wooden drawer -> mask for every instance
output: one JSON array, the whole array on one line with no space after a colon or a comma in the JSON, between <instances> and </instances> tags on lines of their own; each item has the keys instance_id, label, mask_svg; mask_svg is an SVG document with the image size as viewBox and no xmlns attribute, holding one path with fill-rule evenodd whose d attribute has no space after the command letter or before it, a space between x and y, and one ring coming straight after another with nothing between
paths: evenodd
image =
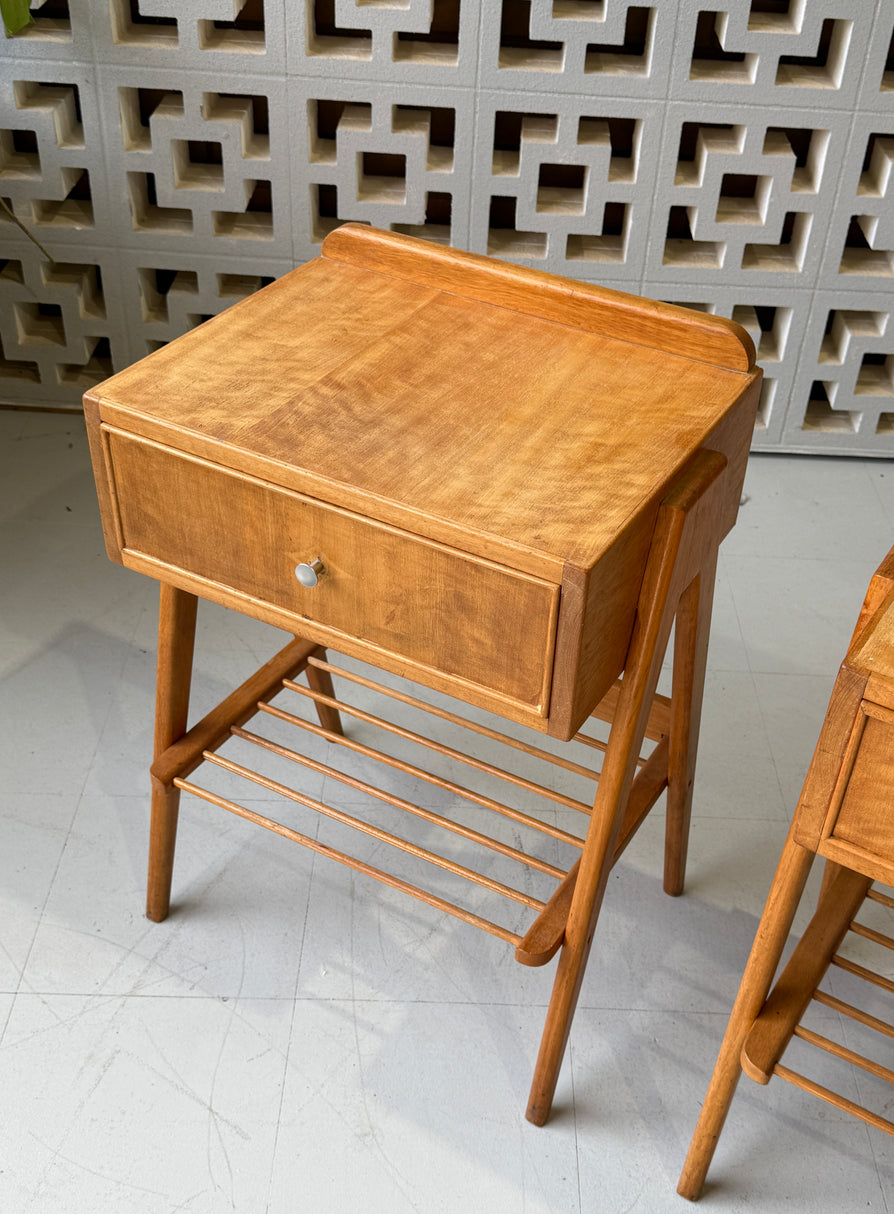
<instances>
[{"instance_id":1,"label":"wooden drawer","mask_svg":"<svg viewBox=\"0 0 894 1214\"><path fill-rule=\"evenodd\" d=\"M501 702L498 710L522 720L547 716L559 594L557 585L451 548L104 425L104 448L115 504L121 558L126 565L174 581L210 599L230 605L308 637L487 706L492 696ZM326 570L315 588L304 588L295 577L295 565L320 557ZM488 694L469 697L469 688L481 688Z\"/></svg>"},{"instance_id":2,"label":"wooden drawer","mask_svg":"<svg viewBox=\"0 0 894 1214\"><path fill-rule=\"evenodd\" d=\"M856 717L848 747L823 830L823 853L840 862L852 865L877 880L889 882L894 861L894 814L883 809L890 802L891 790L894 786L894 710L863 699ZM835 850L837 844L844 848L843 854Z\"/></svg>"}]
</instances>

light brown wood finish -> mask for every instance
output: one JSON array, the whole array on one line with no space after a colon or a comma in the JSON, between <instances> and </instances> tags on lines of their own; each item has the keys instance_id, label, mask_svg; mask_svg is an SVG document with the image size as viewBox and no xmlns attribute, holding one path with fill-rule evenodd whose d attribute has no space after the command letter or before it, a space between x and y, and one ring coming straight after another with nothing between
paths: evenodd
<instances>
[{"instance_id":1,"label":"light brown wood finish","mask_svg":"<svg viewBox=\"0 0 894 1214\"><path fill-rule=\"evenodd\" d=\"M469 683L486 680L497 696L514 702L530 716L546 716L559 589L555 585L446 548L242 475L223 472L212 464L112 430L107 439L117 478L130 488L118 494L123 552L145 555L198 576L216 599L225 586L289 613L295 631L337 644L344 633L356 635L378 651L396 650L392 659L432 671L436 677ZM316 587L306 588L297 581L294 568L323 554L325 568Z\"/></svg>"},{"instance_id":2,"label":"light brown wood finish","mask_svg":"<svg viewBox=\"0 0 894 1214\"><path fill-rule=\"evenodd\" d=\"M282 689L282 680L304 671L310 653L323 654L315 644L296 638L190 729L186 730L198 599L161 582L154 752L155 758L150 770L152 791L147 896L147 918L161 922L169 912L180 791L174 780L191 773L207 754L230 736L231 730L252 716L260 705ZM341 726L337 711L329 707L317 706L322 724L340 734Z\"/></svg>"},{"instance_id":3,"label":"light brown wood finish","mask_svg":"<svg viewBox=\"0 0 894 1214\"><path fill-rule=\"evenodd\" d=\"M704 688L716 566L716 552L681 596L676 614L674 642L674 680L677 685L672 701L669 737L668 784L664 881L664 891L674 897L683 893L700 722Z\"/></svg>"},{"instance_id":4,"label":"light brown wood finish","mask_svg":"<svg viewBox=\"0 0 894 1214\"><path fill-rule=\"evenodd\" d=\"M579 870L579 862L575 862L546 906L515 951L516 961L535 968L551 960L565 942L565 932ZM643 764L631 787L611 863L615 864L655 803L668 784L668 748L666 736Z\"/></svg>"},{"instance_id":5,"label":"light brown wood finish","mask_svg":"<svg viewBox=\"0 0 894 1214\"><path fill-rule=\"evenodd\" d=\"M547 904L527 932L515 951L515 958L522 964L533 967L539 967L549 962L563 945L565 938L565 932L579 872L580 862L576 861L566 874Z\"/></svg>"},{"instance_id":6,"label":"light brown wood finish","mask_svg":"<svg viewBox=\"0 0 894 1214\"><path fill-rule=\"evenodd\" d=\"M170 745L161 748L149 772L154 779L168 785L176 776L188 775L201 761L205 751L214 749L228 737L232 727L243 723L258 710L259 703L266 701L281 690L283 679L295 676L306 668L308 656L319 649L311 642L296 638L258 670L187 732L181 729Z\"/></svg>"},{"instance_id":7,"label":"light brown wood finish","mask_svg":"<svg viewBox=\"0 0 894 1214\"><path fill-rule=\"evenodd\" d=\"M525 1115L535 1124L542 1125L548 1116L605 888L621 834L624 812L636 771L636 758L643 742L663 658L679 599L701 566L716 559L717 524L726 460L713 453L701 452L661 505L646 571L627 664L569 912L548 1014Z\"/></svg>"},{"instance_id":8,"label":"light brown wood finish","mask_svg":"<svg viewBox=\"0 0 894 1214\"><path fill-rule=\"evenodd\" d=\"M670 719L671 701L670 697L655 694L645 730L645 737L656 742L670 733ZM619 680L602 699L593 711L592 717L610 723L615 719L622 684ZM600 744L599 748L604 750L605 746Z\"/></svg>"},{"instance_id":9,"label":"light brown wood finish","mask_svg":"<svg viewBox=\"0 0 894 1214\"><path fill-rule=\"evenodd\" d=\"M825 992L817 991L814 996L815 1001L886 1036L894 1038L894 1027L867 1013ZM869 897L871 897L875 891L870 891Z\"/></svg>"},{"instance_id":10,"label":"light brown wood finish","mask_svg":"<svg viewBox=\"0 0 894 1214\"><path fill-rule=\"evenodd\" d=\"M704 314L697 321L688 310L584 283L546 274L470 253L428 244L421 260L417 242L356 224L346 224L325 238L323 256L492 304L518 312L549 319L573 327L722 366L747 371L754 367L755 351L748 333L735 322Z\"/></svg>"},{"instance_id":11,"label":"light brown wood finish","mask_svg":"<svg viewBox=\"0 0 894 1214\"><path fill-rule=\"evenodd\" d=\"M766 1084L812 998L829 965L832 956L840 945L854 916L865 899L872 880L847 869L839 868L817 906L817 911L775 984L771 993L752 1026L742 1047L741 1062L744 1073L758 1083Z\"/></svg>"},{"instance_id":12,"label":"light brown wood finish","mask_svg":"<svg viewBox=\"0 0 894 1214\"><path fill-rule=\"evenodd\" d=\"M354 230L326 242L326 254L108 380L87 395L109 549L123 564L444 690L449 676L459 697L566 739L575 733L623 667L659 500L695 450L702 445L727 457L729 470L721 527L726 531L735 518L759 388L748 336L729 322L450 252L445 252L409 238ZM322 557L345 595L334 604L324 582L310 595L297 598L284 550L297 561ZM439 587L463 609L453 623L437 601L437 647L406 624L408 606L433 619L423 585ZM371 589L364 609L358 562L372 563L388 603ZM144 516L159 480L177 500ZM318 619L314 605L328 596L340 619ZM503 585L499 618L491 610L495 581ZM467 676L470 667L491 677L483 686ZM232 352L252 349L250 369ZM548 589L562 598L558 619Z\"/></svg>"},{"instance_id":13,"label":"light brown wood finish","mask_svg":"<svg viewBox=\"0 0 894 1214\"><path fill-rule=\"evenodd\" d=\"M608 873L665 787L671 786L666 866L668 889L681 889L717 546L735 521L760 385L750 339L730 322L403 238L350 225L326 239L322 256L91 390L85 404L109 556L167 584L172 602L198 594L301 636L194 728L167 727L152 770L159 797L151 902L156 918L167 912L177 795L182 788L508 940L528 965L561 955L528 1112L541 1123L549 1108ZM215 753L230 733L257 749L272 745L241 726L255 712L329 740L335 752L376 759L572 846L582 857L567 873L532 864L559 884L552 897L519 899L535 914L532 930L522 935L200 787L190 775L204 760L363 832L348 816ZM556 764L579 776L586 766L476 724L472 729L511 749L505 770L350 704L339 689L353 680L311 652L322 644L566 741L595 713L612 723L594 803L552 788ZM587 840L341 734L341 714L581 813ZM499 883L415 845L381 833L374 838L500 893ZM673 697L655 697L656 681L675 614L678 618ZM267 702L280 686L314 702L320 726ZM161 717L186 698L183 677L164 672L158 684ZM554 765L543 785L509 770L520 753ZM388 793L383 800L432 826L444 825L439 816ZM293 567L319 558L324 570L315 588L298 586ZM459 715L438 708L434 714L452 729ZM278 743L276 753L301 764L303 757ZM164 608L161 638L177 626ZM656 743L651 755L639 755L645 737ZM303 667L310 687L293 681Z\"/></svg>"},{"instance_id":14,"label":"light brown wood finish","mask_svg":"<svg viewBox=\"0 0 894 1214\"><path fill-rule=\"evenodd\" d=\"M238 727L232 727L232 734L336 781L396 807L412 815L523 864L527 868L535 869L559 879L565 878L564 872L555 866L521 851L490 836L424 808L348 774ZM528 905L536 905L531 900Z\"/></svg>"},{"instance_id":15,"label":"light brown wood finish","mask_svg":"<svg viewBox=\"0 0 894 1214\"><path fill-rule=\"evenodd\" d=\"M849 650L853 648L870 622L878 617L879 608L894 589L894 549L892 549L876 571L871 580L850 642Z\"/></svg>"},{"instance_id":16,"label":"light brown wood finish","mask_svg":"<svg viewBox=\"0 0 894 1214\"><path fill-rule=\"evenodd\" d=\"M369 724L373 724L394 735L416 743L433 752L504 780L528 791L533 791L559 804L586 814L590 812L590 805L558 790L548 789L524 777L448 746L422 734L410 730L360 709L337 700L331 700L330 706ZM285 685L291 690L302 696L309 697L318 705L328 701L320 693L306 689L290 680L286 680Z\"/></svg>"},{"instance_id":17,"label":"light brown wood finish","mask_svg":"<svg viewBox=\"0 0 894 1214\"><path fill-rule=\"evenodd\" d=\"M197 598L161 582L160 586L154 754L156 760L186 732L197 613ZM168 915L179 806L179 790L153 777L152 791L147 888L147 916L157 922Z\"/></svg>"},{"instance_id":18,"label":"light brown wood finish","mask_svg":"<svg viewBox=\"0 0 894 1214\"><path fill-rule=\"evenodd\" d=\"M618 861L646 817L668 785L668 739L664 738L655 748L634 779L627 801L615 850L613 864Z\"/></svg>"},{"instance_id":19,"label":"light brown wood finish","mask_svg":"<svg viewBox=\"0 0 894 1214\"><path fill-rule=\"evenodd\" d=\"M686 460L737 403L758 373L712 366L673 354L402 282L377 273L318 259L108 380L91 394L104 421L130 432L430 538L521 568L525 552L536 574L559 571L569 561L585 571L629 530L649 533L658 496ZM259 351L249 374L233 368L232 348L256 348L264 333L270 366Z\"/></svg>"},{"instance_id":20,"label":"light brown wood finish","mask_svg":"<svg viewBox=\"0 0 894 1214\"><path fill-rule=\"evenodd\" d=\"M855 1117L876 1129L894 1135L894 1122L874 1114L865 1108L814 1082L779 1064L774 1071L777 1075L805 1091L825 1101L834 1107Z\"/></svg>"},{"instance_id":21,"label":"light brown wood finish","mask_svg":"<svg viewBox=\"0 0 894 1214\"><path fill-rule=\"evenodd\" d=\"M462 798L552 837L571 846L580 847L582 842L577 836L469 788L350 738L342 735L333 735L326 730L272 705L259 705L262 710L296 727L328 740L334 740L339 745L360 755L375 759L383 764ZM491 768L489 774L494 774L495 769Z\"/></svg>"},{"instance_id":22,"label":"light brown wood finish","mask_svg":"<svg viewBox=\"0 0 894 1214\"><path fill-rule=\"evenodd\" d=\"M891 1124L786 1067L779 1061L793 1033L826 1049L797 1025L830 963L860 972L862 977L881 986L886 980L837 956L836 951L875 879L894 884L894 837L889 826L893 771L890 760L894 725L889 706L894 695L894 582L894 548L871 581L849 650L836 680L825 719L731 1015L678 1186L681 1196L697 1200L742 1071L764 1084L774 1073L877 1127L891 1131ZM771 992L774 978L815 855L827 860L817 911ZM893 1029L878 1024L855 1008L845 1012L890 1036Z\"/></svg>"},{"instance_id":23,"label":"light brown wood finish","mask_svg":"<svg viewBox=\"0 0 894 1214\"><path fill-rule=\"evenodd\" d=\"M210 751L205 757L208 761L257 784L266 790L305 805L323 815L426 861L485 888L540 911L544 904L526 892L518 890L386 830L303 794L280 782L265 776L244 765L225 758ZM421 808L377 789L374 796L408 812L415 812ZM432 823L435 819L435 815L423 814ZM371 792L372 786L366 786Z\"/></svg>"},{"instance_id":24,"label":"light brown wood finish","mask_svg":"<svg viewBox=\"0 0 894 1214\"><path fill-rule=\"evenodd\" d=\"M587 778L596 779L599 775L591 769L562 755L555 754L482 724L467 719L454 712L439 707L395 689L385 687L354 672L339 668L316 657L310 657L308 664L310 670L330 675L329 684L330 690L322 693L332 697L334 693L331 687L331 673L338 673L341 677L354 684L374 688L391 699L419 709L434 717L461 726L470 731L499 742L504 745ZM310 679L312 690L323 690L315 687Z\"/></svg>"},{"instance_id":25,"label":"light brown wood finish","mask_svg":"<svg viewBox=\"0 0 894 1214\"><path fill-rule=\"evenodd\" d=\"M266 816L194 784L178 778L178 787L235 815L300 844L306 848L411 896L433 907L500 938L513 946L520 942L517 934L502 926L489 921L388 872L377 868L347 853L322 843ZM311 798L304 798L294 790L281 785L277 789L283 796L300 801L312 808L329 809Z\"/></svg>"},{"instance_id":26,"label":"light brown wood finish","mask_svg":"<svg viewBox=\"0 0 894 1214\"><path fill-rule=\"evenodd\" d=\"M831 964L845 971L855 975L887 992L894 994L894 981L838 954L834 954L831 959Z\"/></svg>"},{"instance_id":27,"label":"light brown wood finish","mask_svg":"<svg viewBox=\"0 0 894 1214\"><path fill-rule=\"evenodd\" d=\"M310 688L323 697L333 698L335 694L331 675L329 670L310 659L305 669L306 675ZM343 732L341 721L337 710L331 707L322 700L318 700L316 707L321 726L330 732L340 736ZM286 677L294 678L294 673Z\"/></svg>"},{"instance_id":28,"label":"light brown wood finish","mask_svg":"<svg viewBox=\"0 0 894 1214\"><path fill-rule=\"evenodd\" d=\"M793 843L791 833L782 854L734 1005L678 1184L678 1193L691 1200L697 1200L701 1193L705 1178L742 1072L740 1057L743 1042L765 1000L786 941L814 858L813 853Z\"/></svg>"}]
</instances>

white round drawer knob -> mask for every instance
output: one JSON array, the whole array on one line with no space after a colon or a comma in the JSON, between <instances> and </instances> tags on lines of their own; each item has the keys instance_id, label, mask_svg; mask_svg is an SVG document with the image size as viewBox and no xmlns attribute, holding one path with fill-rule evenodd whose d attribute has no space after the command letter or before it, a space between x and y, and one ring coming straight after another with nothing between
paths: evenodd
<instances>
[{"instance_id":1,"label":"white round drawer knob","mask_svg":"<svg viewBox=\"0 0 894 1214\"><path fill-rule=\"evenodd\" d=\"M308 588L312 588L316 586L320 577L324 571L324 567L322 561L318 558L310 562L298 564L295 569L295 576L302 586Z\"/></svg>"}]
</instances>

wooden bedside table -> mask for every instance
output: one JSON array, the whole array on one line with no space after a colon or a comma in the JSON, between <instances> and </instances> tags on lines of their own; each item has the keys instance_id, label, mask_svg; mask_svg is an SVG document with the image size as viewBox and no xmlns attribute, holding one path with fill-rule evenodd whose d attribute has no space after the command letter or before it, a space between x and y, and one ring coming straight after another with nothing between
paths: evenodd
<instances>
[{"instance_id":1,"label":"wooden bedside table","mask_svg":"<svg viewBox=\"0 0 894 1214\"><path fill-rule=\"evenodd\" d=\"M681 892L717 546L735 520L760 386L751 341L734 323L359 226L347 225L328 236L319 257L90 391L85 407L109 556L162 582L148 915L161 920L168 910L179 792L184 788L400 888L511 942L520 961L538 965L562 951L528 1115L541 1124L548 1111L608 871L650 808L668 786L667 890ZM561 740L573 739L593 713L612 723L593 809L565 795L559 802L586 811L580 861L563 868L529 862L559 884L543 899L518 895L535 913L528 929L518 933L198 787L187 777L225 741L257 713L290 716L268 703L284 688L315 701L320 733L342 747L341 717L364 720L336 695L323 645ZM197 594L280 627L299 637L193 729L186 729ZM676 615L673 697L655 697L656 682ZM533 741L506 744L543 759ZM446 859L440 865L463 877L469 870ZM656 744L647 760L639 756L644 737ZM306 808L314 799L286 792Z\"/></svg>"}]
</instances>

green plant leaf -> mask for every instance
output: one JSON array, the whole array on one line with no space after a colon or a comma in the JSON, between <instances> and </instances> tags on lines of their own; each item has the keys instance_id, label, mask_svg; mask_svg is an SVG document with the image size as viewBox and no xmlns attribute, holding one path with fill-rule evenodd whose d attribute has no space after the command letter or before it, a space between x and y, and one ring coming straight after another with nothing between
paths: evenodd
<instances>
[{"instance_id":1,"label":"green plant leaf","mask_svg":"<svg viewBox=\"0 0 894 1214\"><path fill-rule=\"evenodd\" d=\"M30 0L0 0L0 11L7 36L15 35L31 23L33 19L29 11Z\"/></svg>"}]
</instances>

